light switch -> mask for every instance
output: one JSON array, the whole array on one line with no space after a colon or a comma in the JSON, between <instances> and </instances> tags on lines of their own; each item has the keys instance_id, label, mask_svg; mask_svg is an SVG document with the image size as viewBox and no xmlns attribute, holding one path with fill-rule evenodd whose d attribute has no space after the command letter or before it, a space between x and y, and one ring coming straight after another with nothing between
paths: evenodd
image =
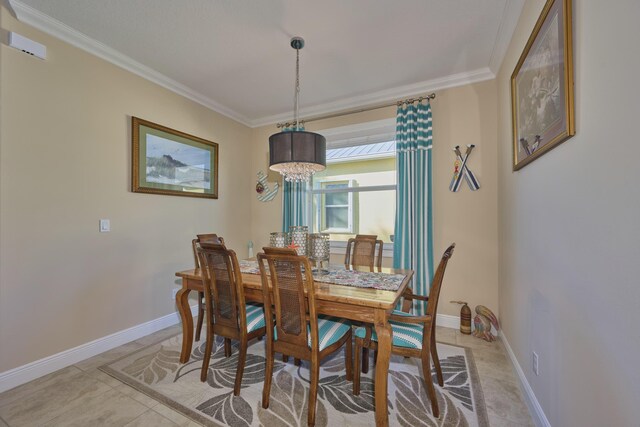
<instances>
[{"instance_id":1,"label":"light switch","mask_svg":"<svg viewBox=\"0 0 640 427\"><path fill-rule=\"evenodd\" d=\"M99 224L99 231L102 232L109 232L110 230L110 220L108 219L100 219Z\"/></svg>"}]
</instances>

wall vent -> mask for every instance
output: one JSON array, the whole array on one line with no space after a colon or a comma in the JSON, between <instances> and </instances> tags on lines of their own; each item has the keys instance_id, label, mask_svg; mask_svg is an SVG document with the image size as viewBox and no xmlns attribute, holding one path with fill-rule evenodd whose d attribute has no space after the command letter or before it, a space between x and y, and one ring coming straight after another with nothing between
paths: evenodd
<instances>
[{"instance_id":1,"label":"wall vent","mask_svg":"<svg viewBox=\"0 0 640 427\"><path fill-rule=\"evenodd\" d=\"M46 46L29 39L14 32L9 32L9 46L10 46L28 54L37 57L41 59L46 59Z\"/></svg>"}]
</instances>

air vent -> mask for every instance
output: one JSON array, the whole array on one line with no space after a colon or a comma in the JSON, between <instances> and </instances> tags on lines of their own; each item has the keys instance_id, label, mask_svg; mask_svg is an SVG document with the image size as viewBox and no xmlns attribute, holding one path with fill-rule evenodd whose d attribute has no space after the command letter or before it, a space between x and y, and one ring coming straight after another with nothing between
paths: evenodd
<instances>
[{"instance_id":1,"label":"air vent","mask_svg":"<svg viewBox=\"0 0 640 427\"><path fill-rule=\"evenodd\" d=\"M9 46L10 46L28 54L37 57L41 59L46 59L46 46L31 40L14 32L9 32Z\"/></svg>"}]
</instances>

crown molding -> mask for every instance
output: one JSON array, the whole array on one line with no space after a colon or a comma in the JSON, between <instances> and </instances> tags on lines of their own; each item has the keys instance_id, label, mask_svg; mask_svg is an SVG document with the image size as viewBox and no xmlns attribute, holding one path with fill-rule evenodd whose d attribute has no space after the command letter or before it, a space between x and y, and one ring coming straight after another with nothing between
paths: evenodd
<instances>
[{"instance_id":1,"label":"crown molding","mask_svg":"<svg viewBox=\"0 0 640 427\"><path fill-rule=\"evenodd\" d=\"M402 98L414 96L425 93L493 79L496 75L487 67L486 67L469 72L455 74L440 78L383 90L365 95L347 98L306 108L299 109L303 120L329 113L336 113L361 108L370 107L396 101ZM252 128L286 121L292 118L292 113L283 113L249 121Z\"/></svg>"},{"instance_id":2,"label":"crown molding","mask_svg":"<svg viewBox=\"0 0 640 427\"><path fill-rule=\"evenodd\" d=\"M503 12L489 63L489 68L494 75L497 75L502 63L517 24L524 5L524 0L506 0Z\"/></svg>"},{"instance_id":3,"label":"crown molding","mask_svg":"<svg viewBox=\"0 0 640 427\"><path fill-rule=\"evenodd\" d=\"M33 8L17 0L8 0L11 7L20 21L141 77L251 128L273 124L289 120L293 116L291 112L251 119L152 69ZM301 109L299 114L307 119L330 113L338 113L361 108L373 107L416 95L493 79L504 57L509 41L518 20L512 17L520 15L525 0L508 0L505 6L500 26L490 61L490 66L467 72L455 74L444 77L392 88L364 95L346 98Z\"/></svg>"},{"instance_id":4,"label":"crown molding","mask_svg":"<svg viewBox=\"0 0 640 427\"><path fill-rule=\"evenodd\" d=\"M161 86L173 92L247 126L251 126L251 121L246 117L233 110L154 70L66 25L35 9L17 0L9 0L10 5L19 20L35 28L124 69Z\"/></svg>"}]
</instances>

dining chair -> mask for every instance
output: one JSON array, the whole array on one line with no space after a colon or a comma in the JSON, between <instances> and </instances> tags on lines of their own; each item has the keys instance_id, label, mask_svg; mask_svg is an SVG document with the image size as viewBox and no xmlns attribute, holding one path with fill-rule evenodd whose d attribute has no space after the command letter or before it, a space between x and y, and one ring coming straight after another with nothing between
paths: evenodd
<instances>
[{"instance_id":1,"label":"dining chair","mask_svg":"<svg viewBox=\"0 0 640 427\"><path fill-rule=\"evenodd\" d=\"M359 234L348 240L344 263L346 268L353 266L360 266L369 267L371 271L374 271L374 264L378 271L380 271L382 267L383 240L377 239L377 235L363 235ZM376 255L376 246L377 248L377 258Z\"/></svg>"},{"instance_id":2,"label":"dining chair","mask_svg":"<svg viewBox=\"0 0 640 427\"><path fill-rule=\"evenodd\" d=\"M262 305L253 303L246 303L242 278L238 261L235 252L226 248L223 244L209 243L201 241L197 249L203 279L205 304L205 314L207 318L206 329L206 344L201 373L201 382L206 381L215 335L225 336L225 356L227 352L226 340L234 339L239 341L239 355L234 387L234 395L239 396L247 351L248 341L254 338L265 335L265 317Z\"/></svg>"},{"instance_id":3,"label":"dining chair","mask_svg":"<svg viewBox=\"0 0 640 427\"><path fill-rule=\"evenodd\" d=\"M443 386L442 375L438 358L434 330L439 296L444 275L447 264L452 256L455 247L455 243L446 249L435 273L432 283L427 305L426 315L420 316L414 316L402 311L394 310L388 317L392 330L392 354L397 354L407 357L416 357L422 359L423 377L431 403L433 415L439 418L439 410L430 368L430 356L432 356L437 373L439 386ZM356 328L355 334L356 350L354 371L353 394L358 396L360 392L359 351L364 348L377 349L377 339L375 331L369 326Z\"/></svg>"},{"instance_id":4,"label":"dining chair","mask_svg":"<svg viewBox=\"0 0 640 427\"><path fill-rule=\"evenodd\" d=\"M365 235L359 234L348 240L344 263L346 268L357 267L368 267L373 273L374 267L377 267L377 271L381 271L382 263L383 241L378 239L376 235ZM363 349L362 356L362 372L367 374L369 367L369 353L368 349ZM378 248L376 260L376 247Z\"/></svg>"},{"instance_id":5,"label":"dining chair","mask_svg":"<svg viewBox=\"0 0 640 427\"><path fill-rule=\"evenodd\" d=\"M192 239L192 245L194 260L195 269L200 269L200 264L197 251L200 242L204 242L224 244L224 239L216 234L199 234L196 239ZM198 292L198 317L195 336L195 341L199 341L200 339L204 316L205 305L204 296L204 292Z\"/></svg>"},{"instance_id":6,"label":"dining chair","mask_svg":"<svg viewBox=\"0 0 640 427\"><path fill-rule=\"evenodd\" d=\"M345 364L347 380L352 381L352 332L351 323L347 320L335 317L317 315L314 283L311 264L305 256L298 256L294 249L264 247L258 258L261 276L266 323L266 365L262 404L263 408L268 409L274 362L274 357L276 352L294 356L296 358L310 361L310 373L311 383L309 391L308 412L308 426L314 426L315 418L320 361L346 344ZM265 259L269 269L268 275L265 265Z\"/></svg>"}]
</instances>

